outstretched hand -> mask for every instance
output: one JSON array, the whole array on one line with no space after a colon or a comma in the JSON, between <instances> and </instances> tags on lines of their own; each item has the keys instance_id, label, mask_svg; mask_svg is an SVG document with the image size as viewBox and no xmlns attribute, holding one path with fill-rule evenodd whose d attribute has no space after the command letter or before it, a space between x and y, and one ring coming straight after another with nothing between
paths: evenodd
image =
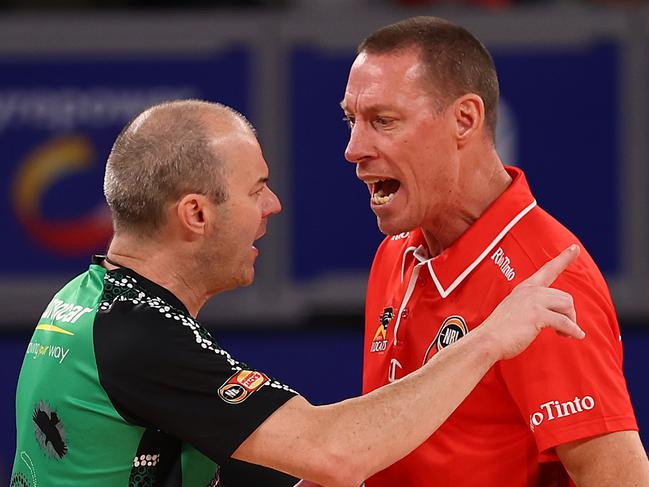
<instances>
[{"instance_id":1,"label":"outstretched hand","mask_svg":"<svg viewBox=\"0 0 649 487\"><path fill-rule=\"evenodd\" d=\"M515 287L512 291L495 309L478 330L492 337L499 348L498 359L509 359L517 355L530 345L543 328L552 328L562 335L579 339L585 338L585 334L576 323L576 314L572 296L566 292L549 287L555 280L579 255L579 247L573 244L543 266L538 271Z\"/></svg>"}]
</instances>

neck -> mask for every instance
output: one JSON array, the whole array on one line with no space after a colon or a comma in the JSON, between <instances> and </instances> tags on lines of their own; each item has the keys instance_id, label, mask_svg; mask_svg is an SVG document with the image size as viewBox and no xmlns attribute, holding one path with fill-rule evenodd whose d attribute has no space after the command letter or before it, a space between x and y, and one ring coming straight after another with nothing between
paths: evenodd
<instances>
[{"instance_id":1,"label":"neck","mask_svg":"<svg viewBox=\"0 0 649 487\"><path fill-rule=\"evenodd\" d=\"M510 185L511 179L494 150L490 157L478 164L466 164L464 171L460 169L455 190L443 205L435 209L435 215L422 229L430 255L436 256L449 247L459 238Z\"/></svg>"},{"instance_id":2,"label":"neck","mask_svg":"<svg viewBox=\"0 0 649 487\"><path fill-rule=\"evenodd\" d=\"M192 317L196 318L200 310L209 298L210 294L202 290L200 284L188 278L194 274L192 270L179 267L177 263L182 260L174 253L169 251L170 245L164 246L154 241L147 241L126 235L115 235L107 252L107 256L110 262L104 261L104 266L109 269L115 268L115 264L133 269L137 273L170 291L185 305Z\"/></svg>"}]
</instances>

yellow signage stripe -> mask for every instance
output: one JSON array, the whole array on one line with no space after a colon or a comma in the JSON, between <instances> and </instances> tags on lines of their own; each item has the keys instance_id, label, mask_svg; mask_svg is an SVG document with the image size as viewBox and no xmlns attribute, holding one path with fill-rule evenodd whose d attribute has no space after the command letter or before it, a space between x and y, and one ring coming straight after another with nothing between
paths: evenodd
<instances>
[{"instance_id":1,"label":"yellow signage stripe","mask_svg":"<svg viewBox=\"0 0 649 487\"><path fill-rule=\"evenodd\" d=\"M36 327L37 331L38 330L50 331L69 335L74 335L74 333L59 327L52 324L41 324Z\"/></svg>"}]
</instances>

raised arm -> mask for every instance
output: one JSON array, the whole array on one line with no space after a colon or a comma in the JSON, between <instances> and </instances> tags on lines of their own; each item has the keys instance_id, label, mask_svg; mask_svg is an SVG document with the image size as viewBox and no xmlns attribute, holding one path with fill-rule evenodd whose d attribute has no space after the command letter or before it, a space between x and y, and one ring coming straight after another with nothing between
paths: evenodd
<instances>
[{"instance_id":1,"label":"raised arm","mask_svg":"<svg viewBox=\"0 0 649 487\"><path fill-rule=\"evenodd\" d=\"M454 344L440 351L422 368L398 381L363 396L324 406L312 406L302 397L294 397L267 419L233 454L234 458L267 466L326 486L357 487L367 478L403 457L419 445L437 429L466 397L496 361L513 357L523 351L543 328L549 327L568 337L583 338L584 334L575 322L576 318L571 296L565 292L547 287L578 256L579 248L573 245L549 262L527 280L518 285L479 327Z\"/></svg>"}]
</instances>

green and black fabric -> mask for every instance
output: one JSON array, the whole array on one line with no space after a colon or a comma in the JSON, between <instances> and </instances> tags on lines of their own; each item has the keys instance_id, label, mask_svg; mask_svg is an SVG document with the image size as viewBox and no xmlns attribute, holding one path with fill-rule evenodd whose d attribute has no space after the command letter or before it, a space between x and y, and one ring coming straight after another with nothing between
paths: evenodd
<instances>
[{"instance_id":1,"label":"green and black fabric","mask_svg":"<svg viewBox=\"0 0 649 487\"><path fill-rule=\"evenodd\" d=\"M155 487L172 485L198 487L219 485L219 467L262 422L296 393L287 386L233 359L189 314L186 308L172 293L126 268L107 271L97 257L87 272L70 281L52 300L39 321L29 344L20 374L16 399L17 421L17 447L10 487L51 487L77 485L100 487Z\"/></svg>"}]
</instances>

